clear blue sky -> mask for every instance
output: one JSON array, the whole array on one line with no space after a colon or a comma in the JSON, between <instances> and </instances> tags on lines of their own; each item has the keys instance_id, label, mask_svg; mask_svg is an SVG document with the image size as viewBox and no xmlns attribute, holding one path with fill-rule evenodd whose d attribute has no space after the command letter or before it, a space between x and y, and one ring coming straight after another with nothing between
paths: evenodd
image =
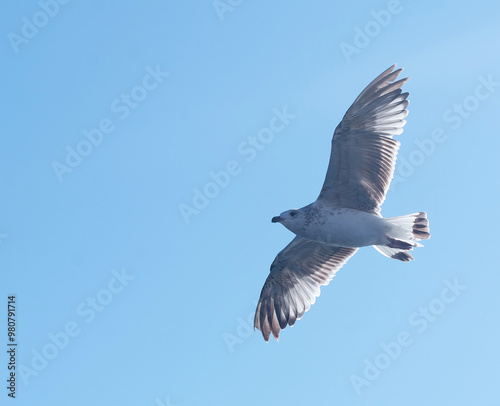
<instances>
[{"instance_id":1,"label":"clear blue sky","mask_svg":"<svg viewBox=\"0 0 500 406\"><path fill-rule=\"evenodd\" d=\"M1 404L7 404L7 295L16 294L16 405L330 405L499 405L500 328L498 321L500 273L496 251L498 242L500 67L498 15L500 4L494 1L388 1L324 2L206 1L190 2L154 1L62 2L32 0L5 5L1 14L2 102L0 165L0 286ZM269 220L282 211L313 202L325 177L332 132L355 97L374 77L394 63L404 68L411 102L393 187L381 211L386 217L427 210L433 237L413 253L416 260L408 264L388 259L371 248L361 249L341 270L304 318L283 332L279 341L266 342L248 326L273 257L293 238L291 232Z\"/></svg>"}]
</instances>

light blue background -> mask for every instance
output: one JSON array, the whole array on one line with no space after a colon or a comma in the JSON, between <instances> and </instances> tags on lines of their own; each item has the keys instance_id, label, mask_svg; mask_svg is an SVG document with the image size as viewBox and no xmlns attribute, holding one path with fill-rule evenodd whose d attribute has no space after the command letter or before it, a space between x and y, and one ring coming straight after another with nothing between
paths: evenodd
<instances>
[{"instance_id":1,"label":"light blue background","mask_svg":"<svg viewBox=\"0 0 500 406\"><path fill-rule=\"evenodd\" d=\"M241 1L219 16L212 2L133 1L72 1L60 6L35 35L13 49L8 33L22 34L23 18L44 20L40 3L32 0L5 5L0 17L2 72L0 243L1 278L0 377L7 386L6 315L7 294L17 295L18 367L31 368L17 373L17 405L364 405L499 405L500 357L498 240L500 65L498 17L500 6L496 1L423 1L287 2ZM407 264L385 258L370 247L362 249L343 268L300 322L283 332L279 342L265 343L258 331L249 333L247 324L275 255L292 239L292 233L269 220L282 211L312 202L319 192L327 166L332 132L355 97L374 77L394 63L404 68L411 102L397 169L400 180L389 193L382 212L387 217L427 210L433 237L413 253L417 260ZM115 127L60 183L52 167L54 161L66 165L67 146L74 148L106 117ZM203 190L230 161L237 161L240 171L186 224L178 205L192 205L194 189ZM412 340L369 385L356 391L351 381L353 374L365 379L365 363L384 360L382 347L406 331ZM295 117L250 161L240 145L255 136L285 107ZM146 93L139 88L150 69L170 73ZM433 323L415 325L414 313L431 304L438 312ZM456 279L465 288L447 305L440 301L442 290ZM121 120L121 96L133 93L144 99ZM341 47L353 43L358 30L371 32L354 54L347 58ZM475 94L481 79L497 83L478 100ZM429 147L435 128L445 131L439 142ZM397 10L383 26L375 19L387 15L389 6ZM453 111L468 102L467 119ZM125 286L116 279L116 272L131 275ZM9 402L6 388L0 391L1 404ZM59 337L60 350L51 343L50 334ZM51 355L45 364L35 354ZM67 324L74 337L64 339ZM427 141L427 155L417 145ZM87 300L97 300L97 312Z\"/></svg>"}]
</instances>

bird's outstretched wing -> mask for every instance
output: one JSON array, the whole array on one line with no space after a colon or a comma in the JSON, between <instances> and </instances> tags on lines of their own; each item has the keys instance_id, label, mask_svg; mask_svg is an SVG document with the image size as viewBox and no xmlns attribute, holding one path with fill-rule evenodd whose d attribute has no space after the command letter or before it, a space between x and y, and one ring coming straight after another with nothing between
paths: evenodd
<instances>
[{"instance_id":1,"label":"bird's outstretched wing","mask_svg":"<svg viewBox=\"0 0 500 406\"><path fill-rule=\"evenodd\" d=\"M334 132L330 159L325 181L318 199L334 207L350 208L374 213L378 213L384 200L394 173L396 159L400 143L391 137L401 134L406 123L408 100L408 93L402 93L401 88L408 78L395 81L402 69L394 70L394 64L372 81L355 100Z\"/></svg>"},{"instance_id":2,"label":"bird's outstretched wing","mask_svg":"<svg viewBox=\"0 0 500 406\"><path fill-rule=\"evenodd\" d=\"M311 306L320 294L320 286L328 284L335 274L359 248L335 247L298 237L295 237L277 256L270 268L270 273L263 287L257 307L254 322L254 326L261 331L264 338L268 342L271 333L278 340L280 331L288 325L293 326Z\"/></svg>"}]
</instances>

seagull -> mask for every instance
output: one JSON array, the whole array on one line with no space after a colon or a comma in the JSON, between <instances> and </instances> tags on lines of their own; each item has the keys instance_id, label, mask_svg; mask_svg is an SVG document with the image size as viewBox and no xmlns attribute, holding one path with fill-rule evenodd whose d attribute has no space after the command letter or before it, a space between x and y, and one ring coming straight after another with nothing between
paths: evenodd
<instances>
[{"instance_id":1,"label":"seagull","mask_svg":"<svg viewBox=\"0 0 500 406\"><path fill-rule=\"evenodd\" d=\"M393 65L378 76L359 94L333 133L330 159L324 183L316 201L304 207L285 211L272 219L272 223L280 223L295 234L294 238L276 257L271 266L257 305L253 326L260 330L266 343L272 334L278 341L280 332L288 325L293 326L310 308L320 294L320 286L329 284L335 274L356 252L360 247L371 246L387 257L406 262L414 259L408 251L422 246L418 241L430 238L429 225L425 211L397 217L383 218L380 211L394 173L395 164L400 143L393 139L393 135L400 135L406 122L409 92L402 93L401 87L409 78L397 79L402 70Z\"/></svg>"}]
</instances>

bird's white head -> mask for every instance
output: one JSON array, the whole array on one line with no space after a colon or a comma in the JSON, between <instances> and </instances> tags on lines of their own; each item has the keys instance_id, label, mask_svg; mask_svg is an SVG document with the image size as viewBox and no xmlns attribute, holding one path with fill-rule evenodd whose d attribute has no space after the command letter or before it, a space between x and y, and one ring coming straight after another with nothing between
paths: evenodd
<instances>
[{"instance_id":1,"label":"bird's white head","mask_svg":"<svg viewBox=\"0 0 500 406\"><path fill-rule=\"evenodd\" d=\"M296 209L292 209L281 213L280 215L272 218L272 223L278 223L276 222L282 223L286 228L287 226L288 229L287 224L294 223L300 221L301 215L302 215L301 211Z\"/></svg>"},{"instance_id":2,"label":"bird's white head","mask_svg":"<svg viewBox=\"0 0 500 406\"><path fill-rule=\"evenodd\" d=\"M288 210L282 213L278 216L272 218L272 223L280 223L286 228L294 233L298 235L302 235L307 232L308 226L310 223L310 219L311 209L313 204L306 206L299 209L294 209Z\"/></svg>"}]
</instances>

